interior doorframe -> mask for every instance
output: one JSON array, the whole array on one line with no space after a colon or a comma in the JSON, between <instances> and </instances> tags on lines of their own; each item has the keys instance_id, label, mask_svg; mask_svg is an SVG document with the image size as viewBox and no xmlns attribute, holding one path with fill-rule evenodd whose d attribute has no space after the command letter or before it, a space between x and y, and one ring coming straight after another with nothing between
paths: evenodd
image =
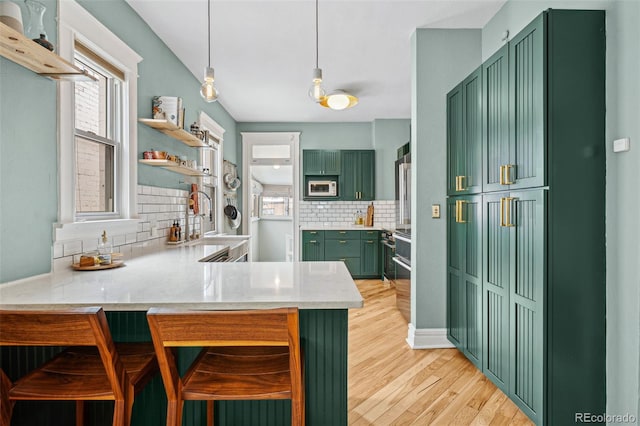
<instances>
[{"instance_id":1,"label":"interior doorframe","mask_svg":"<svg viewBox=\"0 0 640 426\"><path fill-rule=\"evenodd\" d=\"M242 205L245 210L245 214L250 215L246 210L250 204L251 191L247 186L251 180L250 168L253 163L250 163L251 154L251 146L258 145L291 144L291 158L293 178L293 261L299 260L299 207L300 201L296 195L299 194L300 178L299 144L300 132L241 132L242 140L242 181L246 183L242 192ZM250 216L247 220L243 220L242 229L244 235L249 235L250 229ZM269 164L268 160L254 164L259 165Z\"/></svg>"}]
</instances>

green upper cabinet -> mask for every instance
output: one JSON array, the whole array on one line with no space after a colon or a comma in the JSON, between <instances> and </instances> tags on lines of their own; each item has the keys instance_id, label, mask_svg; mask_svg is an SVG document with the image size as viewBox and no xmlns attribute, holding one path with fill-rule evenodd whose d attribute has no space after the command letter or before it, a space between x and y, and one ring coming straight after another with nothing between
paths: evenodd
<instances>
[{"instance_id":1,"label":"green upper cabinet","mask_svg":"<svg viewBox=\"0 0 640 426\"><path fill-rule=\"evenodd\" d=\"M447 95L448 163L448 180L447 185L448 195L457 195L478 193L482 192L482 67L480 67Z\"/></svg>"},{"instance_id":2,"label":"green upper cabinet","mask_svg":"<svg viewBox=\"0 0 640 426\"><path fill-rule=\"evenodd\" d=\"M545 172L546 149L544 128L545 122L544 94L545 80L545 65L544 48L546 44L544 26L545 14L538 17L516 36L509 44L510 104L510 135L511 143L510 162L504 165L504 185L508 185L511 189L522 188L540 187L546 185Z\"/></svg>"},{"instance_id":3,"label":"green upper cabinet","mask_svg":"<svg viewBox=\"0 0 640 426\"><path fill-rule=\"evenodd\" d=\"M341 152L338 150L303 150L303 175L339 175L341 171Z\"/></svg>"},{"instance_id":4,"label":"green upper cabinet","mask_svg":"<svg viewBox=\"0 0 640 426\"><path fill-rule=\"evenodd\" d=\"M503 186L505 178L505 165L510 164L509 141L509 46L505 45L483 64L483 121L484 125L483 138L483 192L502 191L509 187Z\"/></svg>"},{"instance_id":5,"label":"green upper cabinet","mask_svg":"<svg viewBox=\"0 0 640 426\"><path fill-rule=\"evenodd\" d=\"M340 175L340 184L338 189L339 195L341 200L350 201L357 200L370 201L375 199L375 150L343 150L341 159L342 171Z\"/></svg>"}]
</instances>

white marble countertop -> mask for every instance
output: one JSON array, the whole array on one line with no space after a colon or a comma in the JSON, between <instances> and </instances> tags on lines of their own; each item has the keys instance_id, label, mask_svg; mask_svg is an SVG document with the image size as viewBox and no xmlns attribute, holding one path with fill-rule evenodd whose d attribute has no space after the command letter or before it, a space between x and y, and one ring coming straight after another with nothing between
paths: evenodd
<instances>
[{"instance_id":1,"label":"white marble countertop","mask_svg":"<svg viewBox=\"0 0 640 426\"><path fill-rule=\"evenodd\" d=\"M152 307L171 307L185 309L258 309L295 306L304 309L335 309L358 308L363 306L363 300L343 262L262 262L204 263L197 260L211 255L225 246L202 242L174 247L131 259L125 259L125 266L113 269L94 271L77 271L71 270L49 274L0 285L0 309L49 309L88 306L101 306L107 311L144 311Z\"/></svg>"}]
</instances>

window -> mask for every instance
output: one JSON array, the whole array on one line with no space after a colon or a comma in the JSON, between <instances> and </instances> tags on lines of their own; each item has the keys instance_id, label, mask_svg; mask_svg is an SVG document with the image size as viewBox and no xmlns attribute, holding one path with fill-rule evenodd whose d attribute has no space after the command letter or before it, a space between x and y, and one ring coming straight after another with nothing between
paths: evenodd
<instances>
[{"instance_id":1,"label":"window","mask_svg":"<svg viewBox=\"0 0 640 426\"><path fill-rule=\"evenodd\" d=\"M96 237L104 230L113 235L135 233L137 229L137 84L138 64L142 58L74 0L58 1L58 48L60 56L88 71L97 81L62 81L58 83L59 121L58 171L59 175L59 212L54 234L54 242Z\"/></svg>"},{"instance_id":2,"label":"window","mask_svg":"<svg viewBox=\"0 0 640 426\"><path fill-rule=\"evenodd\" d=\"M292 216L293 206L293 199L288 196L261 196L261 206L262 216L288 217Z\"/></svg>"},{"instance_id":3,"label":"window","mask_svg":"<svg viewBox=\"0 0 640 426\"><path fill-rule=\"evenodd\" d=\"M102 61L81 45L76 45L75 64L86 71L96 79L96 81L79 81L74 84L75 158L75 218L101 216L119 213L115 188L121 172L118 168L121 150L123 114L122 101L123 89L122 73L117 74L109 71Z\"/></svg>"}]
</instances>

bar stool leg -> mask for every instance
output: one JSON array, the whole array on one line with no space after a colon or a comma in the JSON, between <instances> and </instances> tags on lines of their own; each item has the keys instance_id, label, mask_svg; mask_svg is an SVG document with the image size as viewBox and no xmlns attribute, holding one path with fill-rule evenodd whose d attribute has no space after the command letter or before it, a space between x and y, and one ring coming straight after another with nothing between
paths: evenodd
<instances>
[{"instance_id":1,"label":"bar stool leg","mask_svg":"<svg viewBox=\"0 0 640 426\"><path fill-rule=\"evenodd\" d=\"M85 401L81 400L77 400L76 403L76 408L75 412L76 420L76 426L84 426L85 412Z\"/></svg>"},{"instance_id":2,"label":"bar stool leg","mask_svg":"<svg viewBox=\"0 0 640 426\"><path fill-rule=\"evenodd\" d=\"M208 400L207 403L207 421L206 425L209 426L213 426L214 424L214 401L212 400Z\"/></svg>"},{"instance_id":3,"label":"bar stool leg","mask_svg":"<svg viewBox=\"0 0 640 426\"><path fill-rule=\"evenodd\" d=\"M113 420L112 426L120 426L124 425L125 418L126 416L125 412L125 408L126 404L124 400L116 400L115 402Z\"/></svg>"}]
</instances>

